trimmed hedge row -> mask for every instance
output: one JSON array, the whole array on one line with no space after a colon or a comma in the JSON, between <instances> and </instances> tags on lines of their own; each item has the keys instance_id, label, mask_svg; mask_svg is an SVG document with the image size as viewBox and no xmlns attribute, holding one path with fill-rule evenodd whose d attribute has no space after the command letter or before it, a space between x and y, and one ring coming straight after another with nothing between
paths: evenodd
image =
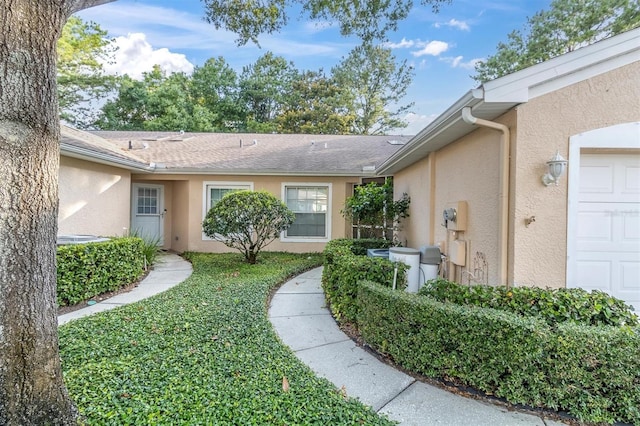
<instances>
[{"instance_id":1,"label":"trimmed hedge row","mask_svg":"<svg viewBox=\"0 0 640 426\"><path fill-rule=\"evenodd\" d=\"M442 279L432 280L418 292L442 302L493 308L526 316L535 316L541 318L551 325L566 322L573 322L587 325L638 326L638 318L623 301L600 291L589 292L579 288L544 289L535 287L517 287L509 289L503 286L497 287L482 285L463 285Z\"/></svg>"},{"instance_id":2,"label":"trimmed hedge row","mask_svg":"<svg viewBox=\"0 0 640 426\"><path fill-rule=\"evenodd\" d=\"M368 249L381 248L388 248L392 245L390 241L379 239L337 239L329 242L323 252L325 260L322 278L322 285L334 316L340 321L356 322L358 308L356 301L358 282L364 280L374 280L392 288L396 265L385 258L366 256ZM400 262L397 266L396 284L398 288L406 287L405 271L407 267Z\"/></svg>"},{"instance_id":3,"label":"trimmed hedge row","mask_svg":"<svg viewBox=\"0 0 640 426\"><path fill-rule=\"evenodd\" d=\"M57 297L59 306L72 305L108 291L113 291L125 285L136 281L143 273L145 260L144 251L145 244L141 238L133 237L124 237L102 242L58 246L57 251Z\"/></svg>"},{"instance_id":4,"label":"trimmed hedge row","mask_svg":"<svg viewBox=\"0 0 640 426\"><path fill-rule=\"evenodd\" d=\"M356 307L358 328L366 342L405 368L432 377L442 378L470 386L514 403L567 411L582 421L595 422L625 422L640 425L640 327L589 326L566 323L552 327L542 320L534 317L525 317L494 309L455 305L392 290L374 282L363 281L358 284Z\"/></svg>"}]
</instances>

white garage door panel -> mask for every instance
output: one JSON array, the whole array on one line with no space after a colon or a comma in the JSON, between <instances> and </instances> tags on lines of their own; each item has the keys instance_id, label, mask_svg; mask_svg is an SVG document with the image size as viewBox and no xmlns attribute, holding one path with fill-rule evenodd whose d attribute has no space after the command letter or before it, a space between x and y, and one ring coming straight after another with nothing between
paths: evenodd
<instances>
[{"instance_id":1,"label":"white garage door panel","mask_svg":"<svg viewBox=\"0 0 640 426\"><path fill-rule=\"evenodd\" d=\"M578 215L579 223L577 229L577 237L579 241L586 244L590 242L596 243L613 242L612 216L603 211L603 205L593 203L585 204Z\"/></svg>"},{"instance_id":2,"label":"white garage door panel","mask_svg":"<svg viewBox=\"0 0 640 426\"><path fill-rule=\"evenodd\" d=\"M626 211L622 211L618 214L621 214L623 223L622 242L634 244L640 244L640 204L634 205L636 206L630 205L631 209Z\"/></svg>"},{"instance_id":3,"label":"white garage door panel","mask_svg":"<svg viewBox=\"0 0 640 426\"><path fill-rule=\"evenodd\" d=\"M621 278L621 286L620 291L633 292L640 298L640 280L637 278L640 277L640 260L621 262L620 266Z\"/></svg>"},{"instance_id":4,"label":"white garage door panel","mask_svg":"<svg viewBox=\"0 0 640 426\"><path fill-rule=\"evenodd\" d=\"M629 194L636 194L640 193L640 166L637 164L632 164L627 163L623 165L624 167L624 171L625 185L622 193Z\"/></svg>"},{"instance_id":5,"label":"white garage door panel","mask_svg":"<svg viewBox=\"0 0 640 426\"><path fill-rule=\"evenodd\" d=\"M614 188L613 180L614 178L614 169L609 165L589 165L581 163L580 193L582 194L585 200L598 200L601 194L609 195L613 194Z\"/></svg>"},{"instance_id":6,"label":"white garage door panel","mask_svg":"<svg viewBox=\"0 0 640 426\"><path fill-rule=\"evenodd\" d=\"M604 291L620 299L640 310L640 155L632 154L617 155L607 154L583 154L580 158L580 188L577 218L574 267L576 281L569 285L590 290L596 289Z\"/></svg>"},{"instance_id":7,"label":"white garage door panel","mask_svg":"<svg viewBox=\"0 0 640 426\"><path fill-rule=\"evenodd\" d=\"M609 290L611 286L611 262L607 261L591 260L577 261L577 280L581 283L580 287L586 290L602 289L605 285Z\"/></svg>"}]
</instances>

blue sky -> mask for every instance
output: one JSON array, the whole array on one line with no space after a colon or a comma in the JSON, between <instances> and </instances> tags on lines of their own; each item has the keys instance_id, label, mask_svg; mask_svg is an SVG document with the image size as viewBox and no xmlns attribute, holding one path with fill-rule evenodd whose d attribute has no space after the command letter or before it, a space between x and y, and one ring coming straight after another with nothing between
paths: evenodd
<instances>
[{"instance_id":1,"label":"blue sky","mask_svg":"<svg viewBox=\"0 0 640 426\"><path fill-rule=\"evenodd\" d=\"M116 73L127 73L135 77L158 63L168 72L179 71L190 72L194 66L202 65L208 58L221 56L238 72L268 51L292 61L299 70L317 70L321 68L328 72L357 45L357 40L342 38L334 25L322 22L310 22L294 13L287 27L277 34L260 36L260 47L250 44L239 47L235 44L236 34L216 29L204 21L203 4L198 0L121 0L83 11L78 15L84 20L96 22L114 38L119 47L115 63L106 66L109 72ZM453 0L451 4L442 6L439 14L434 14L429 6L416 6L409 18L401 23L397 32L390 35L389 44L398 60L406 60L415 67L415 77L403 104L415 102L412 112L405 118L411 125L398 133L415 134L466 92L476 85L471 78L474 62L493 54L498 43L506 40L507 34L515 29L522 29L528 17L540 10L548 8L551 0Z\"/></svg>"}]
</instances>

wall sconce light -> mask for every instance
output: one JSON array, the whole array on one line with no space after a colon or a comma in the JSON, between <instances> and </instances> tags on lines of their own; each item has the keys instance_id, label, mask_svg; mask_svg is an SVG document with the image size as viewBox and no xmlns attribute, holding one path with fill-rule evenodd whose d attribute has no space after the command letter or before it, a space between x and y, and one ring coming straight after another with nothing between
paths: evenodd
<instances>
[{"instance_id":1,"label":"wall sconce light","mask_svg":"<svg viewBox=\"0 0 640 426\"><path fill-rule=\"evenodd\" d=\"M546 162L548 168L548 172L542 177L542 181L545 186L549 186L554 182L557 187L559 178L563 175L567 167L568 161L561 156L557 151L555 155L551 160Z\"/></svg>"}]
</instances>

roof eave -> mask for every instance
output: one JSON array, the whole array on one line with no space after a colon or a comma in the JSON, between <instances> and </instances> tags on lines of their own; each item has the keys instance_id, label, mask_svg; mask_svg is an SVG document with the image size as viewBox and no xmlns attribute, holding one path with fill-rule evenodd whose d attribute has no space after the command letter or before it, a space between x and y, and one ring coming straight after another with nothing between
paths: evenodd
<instances>
[{"instance_id":1,"label":"roof eave","mask_svg":"<svg viewBox=\"0 0 640 426\"><path fill-rule=\"evenodd\" d=\"M390 175L416 162L425 156L445 146L454 140L467 134L474 130L473 126L465 123L462 119L461 112L464 107L471 107L475 110L483 104L484 91L480 88L468 91L444 112L428 125L408 142L405 146L382 163L377 171L377 175Z\"/></svg>"},{"instance_id":2,"label":"roof eave","mask_svg":"<svg viewBox=\"0 0 640 426\"><path fill-rule=\"evenodd\" d=\"M378 175L388 175L393 174L413 164L433 152L472 132L476 128L462 120L461 112L464 107L471 107L475 116L488 120L494 120L519 104L526 103L531 99L633 62L640 60L640 51L638 43L640 36L640 28L592 44L577 50L483 84L480 88L469 91L407 143L405 147L397 152L380 165Z\"/></svg>"},{"instance_id":3,"label":"roof eave","mask_svg":"<svg viewBox=\"0 0 640 426\"><path fill-rule=\"evenodd\" d=\"M109 155L61 142L60 145L60 153L65 156L111 166L122 168L132 171L149 173L153 172L155 168L153 164L146 164Z\"/></svg>"},{"instance_id":4,"label":"roof eave","mask_svg":"<svg viewBox=\"0 0 640 426\"><path fill-rule=\"evenodd\" d=\"M377 176L375 171L368 172L356 171L323 171L291 170L288 171L276 170L223 169L201 168L167 168L157 167L153 169L153 174L172 175L209 175L250 176L297 176L320 177L373 177Z\"/></svg>"}]
</instances>

